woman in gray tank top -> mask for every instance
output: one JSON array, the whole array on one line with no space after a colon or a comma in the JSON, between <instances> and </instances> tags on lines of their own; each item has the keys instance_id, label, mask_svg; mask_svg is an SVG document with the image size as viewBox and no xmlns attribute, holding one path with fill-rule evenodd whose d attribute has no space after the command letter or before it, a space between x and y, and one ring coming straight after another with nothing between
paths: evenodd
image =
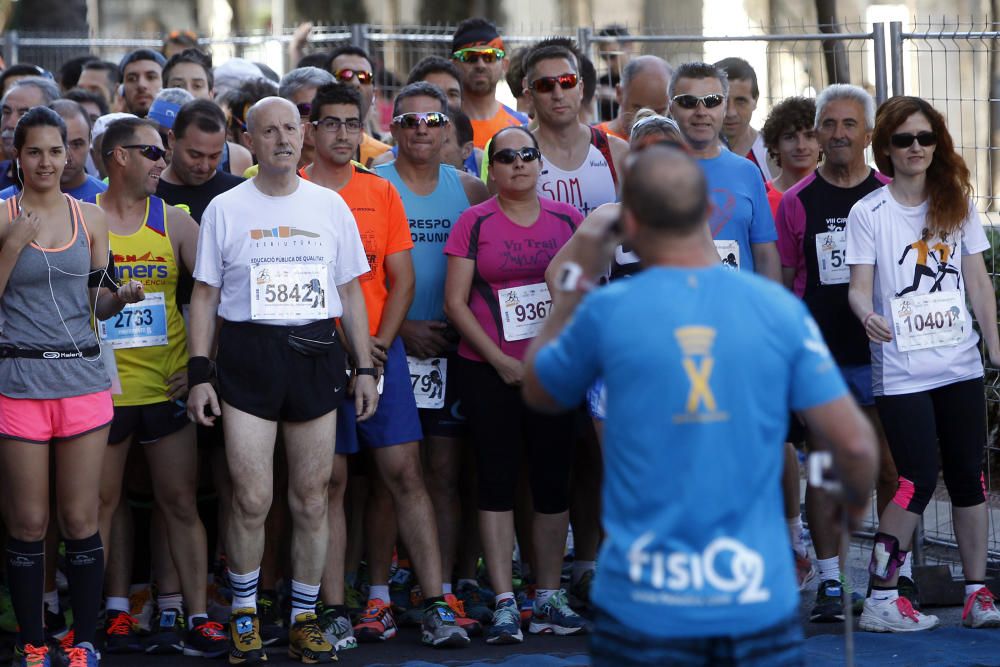
<instances>
[{"instance_id":1,"label":"woman in gray tank top","mask_svg":"<svg viewBox=\"0 0 1000 667\"><path fill-rule=\"evenodd\" d=\"M5 519L9 535L6 547L8 583L20 633L16 651L25 664L50 664L43 625L44 540L48 527L50 446L54 450L59 527L66 546L66 569L74 618L74 646L66 650L73 664L97 665L93 642L103 583L104 553L97 530L100 472L112 414L111 385L91 323L92 313L105 320L129 302L141 300L143 293L132 284L114 294L102 284L109 258L108 234L103 214L96 206L81 203L60 192L60 179L67 159L65 123L47 107L34 107L21 117L14 132L16 167L24 184L20 200L12 198L0 210L0 482L6 493Z\"/></svg>"}]
</instances>

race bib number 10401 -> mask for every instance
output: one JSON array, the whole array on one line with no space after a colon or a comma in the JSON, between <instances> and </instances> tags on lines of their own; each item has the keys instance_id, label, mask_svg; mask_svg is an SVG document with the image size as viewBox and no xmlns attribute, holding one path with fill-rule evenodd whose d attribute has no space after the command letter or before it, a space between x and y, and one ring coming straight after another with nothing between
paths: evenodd
<instances>
[{"instance_id":1,"label":"race bib number 10401","mask_svg":"<svg viewBox=\"0 0 1000 667\"><path fill-rule=\"evenodd\" d=\"M964 311L961 292L952 291L913 295L908 295L892 299L891 306L894 334L899 351L906 352L928 348L958 345L964 338Z\"/></svg>"}]
</instances>

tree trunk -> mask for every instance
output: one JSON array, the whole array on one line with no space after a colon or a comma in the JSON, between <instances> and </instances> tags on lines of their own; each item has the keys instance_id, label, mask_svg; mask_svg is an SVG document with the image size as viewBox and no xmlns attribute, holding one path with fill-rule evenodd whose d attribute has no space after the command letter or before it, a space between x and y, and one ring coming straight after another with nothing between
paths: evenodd
<instances>
[{"instance_id":1,"label":"tree trunk","mask_svg":"<svg viewBox=\"0 0 1000 667\"><path fill-rule=\"evenodd\" d=\"M851 80L846 46L842 40L831 40L823 43L824 49L824 59L827 72L828 83L847 83ZM824 33L834 33L843 32L840 25L837 21L837 11L836 0L815 0L820 31Z\"/></svg>"}]
</instances>

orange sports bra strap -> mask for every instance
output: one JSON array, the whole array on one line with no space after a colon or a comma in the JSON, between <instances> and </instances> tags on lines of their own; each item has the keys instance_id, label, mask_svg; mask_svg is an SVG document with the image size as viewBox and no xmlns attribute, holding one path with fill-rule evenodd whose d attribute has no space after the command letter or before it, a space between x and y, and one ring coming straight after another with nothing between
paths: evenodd
<instances>
[{"instance_id":1,"label":"orange sports bra strap","mask_svg":"<svg viewBox=\"0 0 1000 667\"><path fill-rule=\"evenodd\" d=\"M19 212L19 208L16 195L7 200L7 210L8 208L9 221L12 222L15 220Z\"/></svg>"},{"instance_id":2,"label":"orange sports bra strap","mask_svg":"<svg viewBox=\"0 0 1000 667\"><path fill-rule=\"evenodd\" d=\"M87 239L88 245L89 247L92 243L92 239L80 206L78 200L66 194L66 197L70 204L71 214L73 216L74 230L77 226L81 227Z\"/></svg>"}]
</instances>

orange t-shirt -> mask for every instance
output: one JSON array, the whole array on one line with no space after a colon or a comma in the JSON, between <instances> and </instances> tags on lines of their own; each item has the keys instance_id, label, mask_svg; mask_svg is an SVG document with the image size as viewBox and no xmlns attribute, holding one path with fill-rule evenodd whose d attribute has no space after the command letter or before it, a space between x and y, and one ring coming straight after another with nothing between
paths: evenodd
<instances>
[{"instance_id":1,"label":"orange t-shirt","mask_svg":"<svg viewBox=\"0 0 1000 667\"><path fill-rule=\"evenodd\" d=\"M625 136L613 131L610 127L610 121L605 121L594 126L608 134L619 138L627 142L629 141L629 137Z\"/></svg>"},{"instance_id":2,"label":"orange t-shirt","mask_svg":"<svg viewBox=\"0 0 1000 667\"><path fill-rule=\"evenodd\" d=\"M530 119L526 115L511 109L504 104L500 103L496 114L491 119L485 120L470 119L474 134L474 146L484 150L487 144L494 134L505 127L512 126L526 125Z\"/></svg>"},{"instance_id":3,"label":"orange t-shirt","mask_svg":"<svg viewBox=\"0 0 1000 667\"><path fill-rule=\"evenodd\" d=\"M388 295L384 259L389 255L414 248L402 201L395 187L387 180L355 164L352 177L338 193L350 207L355 219L371 270L358 278L366 302L371 336L377 334ZM301 169L299 175L309 181L305 169Z\"/></svg>"},{"instance_id":4,"label":"orange t-shirt","mask_svg":"<svg viewBox=\"0 0 1000 667\"><path fill-rule=\"evenodd\" d=\"M372 160L382 154L390 150L392 147L372 137L368 134L364 132L359 150L359 157L358 162L370 169Z\"/></svg>"}]
</instances>

